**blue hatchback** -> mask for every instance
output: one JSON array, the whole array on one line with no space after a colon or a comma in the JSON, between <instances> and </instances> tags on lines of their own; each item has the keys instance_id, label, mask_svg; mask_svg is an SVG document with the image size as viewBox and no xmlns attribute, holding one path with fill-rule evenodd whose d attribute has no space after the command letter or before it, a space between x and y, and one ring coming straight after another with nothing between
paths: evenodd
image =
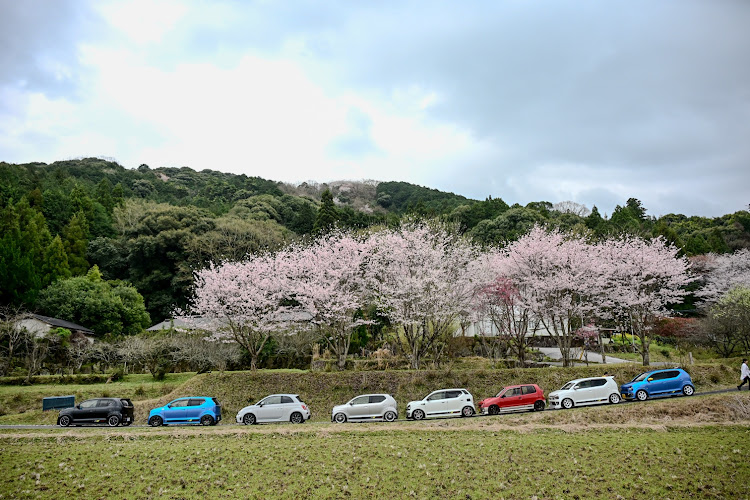
<instances>
[{"instance_id":1,"label":"blue hatchback","mask_svg":"<svg viewBox=\"0 0 750 500\"><path fill-rule=\"evenodd\" d=\"M217 424L221 419L221 406L219 402L216 398L208 397L185 397L174 400L162 407L156 408L150 411L149 415L148 424L154 427L171 424L200 424L205 426Z\"/></svg>"},{"instance_id":2,"label":"blue hatchback","mask_svg":"<svg viewBox=\"0 0 750 500\"><path fill-rule=\"evenodd\" d=\"M635 377L631 382L624 384L620 387L621 396L625 399L634 399L643 401L651 397L658 396L681 394L688 396L692 395L695 391L693 383L688 373L682 369L662 369L643 373Z\"/></svg>"}]
</instances>

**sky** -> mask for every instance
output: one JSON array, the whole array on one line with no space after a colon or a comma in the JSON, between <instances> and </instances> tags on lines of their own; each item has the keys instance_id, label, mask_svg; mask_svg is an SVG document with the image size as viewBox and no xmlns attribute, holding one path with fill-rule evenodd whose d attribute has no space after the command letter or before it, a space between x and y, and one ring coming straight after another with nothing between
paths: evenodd
<instances>
[{"instance_id":1,"label":"sky","mask_svg":"<svg viewBox=\"0 0 750 500\"><path fill-rule=\"evenodd\" d=\"M631 197L638 198L650 215L676 214L718 216L749 208L750 187L750 0L522 1L342 1L0 0L0 162L46 162L90 156L113 158L125 167L187 167L245 174L285 182L352 180L405 181L482 200L489 196L513 203L574 201L608 214Z\"/></svg>"}]
</instances>

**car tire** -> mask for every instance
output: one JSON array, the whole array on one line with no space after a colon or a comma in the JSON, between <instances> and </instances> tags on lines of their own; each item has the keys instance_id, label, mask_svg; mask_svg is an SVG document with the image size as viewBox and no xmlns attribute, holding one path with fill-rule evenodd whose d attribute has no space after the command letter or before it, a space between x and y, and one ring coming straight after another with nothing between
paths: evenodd
<instances>
[{"instance_id":1,"label":"car tire","mask_svg":"<svg viewBox=\"0 0 750 500\"><path fill-rule=\"evenodd\" d=\"M568 398L565 398L561 403L562 408L566 409L570 409L574 407L574 403L572 399Z\"/></svg>"},{"instance_id":2,"label":"car tire","mask_svg":"<svg viewBox=\"0 0 750 500\"><path fill-rule=\"evenodd\" d=\"M642 389L637 391L635 395L636 399L640 401L644 401L648 399L648 393L644 390Z\"/></svg>"},{"instance_id":3,"label":"car tire","mask_svg":"<svg viewBox=\"0 0 750 500\"><path fill-rule=\"evenodd\" d=\"M686 396L691 396L693 395L695 391L693 387L690 385L685 385L682 390L683 394Z\"/></svg>"},{"instance_id":4,"label":"car tire","mask_svg":"<svg viewBox=\"0 0 750 500\"><path fill-rule=\"evenodd\" d=\"M475 412L474 408L469 406L465 406L462 410L461 413L462 417L469 417L473 416Z\"/></svg>"},{"instance_id":5,"label":"car tire","mask_svg":"<svg viewBox=\"0 0 750 500\"><path fill-rule=\"evenodd\" d=\"M107 424L111 427L115 427L119 425L120 423L120 417L116 415L110 415L107 420Z\"/></svg>"},{"instance_id":6,"label":"car tire","mask_svg":"<svg viewBox=\"0 0 750 500\"><path fill-rule=\"evenodd\" d=\"M163 425L163 419L159 416L153 416L149 419L148 424L153 427L158 427Z\"/></svg>"},{"instance_id":7,"label":"car tire","mask_svg":"<svg viewBox=\"0 0 750 500\"><path fill-rule=\"evenodd\" d=\"M609 397L609 403L613 404L617 404L619 403L621 399L619 395L620 394L612 393Z\"/></svg>"},{"instance_id":8,"label":"car tire","mask_svg":"<svg viewBox=\"0 0 750 500\"><path fill-rule=\"evenodd\" d=\"M384 414L383 420L386 422L392 422L396 420L397 419L397 415L394 411L389 411Z\"/></svg>"},{"instance_id":9,"label":"car tire","mask_svg":"<svg viewBox=\"0 0 750 500\"><path fill-rule=\"evenodd\" d=\"M541 411L545 409L545 402L542 400L537 400L534 404L534 411Z\"/></svg>"},{"instance_id":10,"label":"car tire","mask_svg":"<svg viewBox=\"0 0 750 500\"><path fill-rule=\"evenodd\" d=\"M243 416L242 421L244 425L253 425L257 423L257 420L255 415L251 413L248 413Z\"/></svg>"},{"instance_id":11,"label":"car tire","mask_svg":"<svg viewBox=\"0 0 750 500\"><path fill-rule=\"evenodd\" d=\"M422 420L425 418L425 414L423 410L417 409L412 413L412 418L415 420Z\"/></svg>"},{"instance_id":12,"label":"car tire","mask_svg":"<svg viewBox=\"0 0 750 500\"><path fill-rule=\"evenodd\" d=\"M67 415L65 415L61 417L60 416L58 424L62 427L68 427L71 423L72 419Z\"/></svg>"},{"instance_id":13,"label":"car tire","mask_svg":"<svg viewBox=\"0 0 750 500\"><path fill-rule=\"evenodd\" d=\"M300 424L304 423L304 419L301 413L299 412L295 412L291 414L290 418L290 422L294 424Z\"/></svg>"},{"instance_id":14,"label":"car tire","mask_svg":"<svg viewBox=\"0 0 750 500\"><path fill-rule=\"evenodd\" d=\"M204 426L209 426L214 424L214 418L210 415L203 415L200 420L200 424Z\"/></svg>"},{"instance_id":15,"label":"car tire","mask_svg":"<svg viewBox=\"0 0 750 500\"><path fill-rule=\"evenodd\" d=\"M491 415L498 415L500 412L499 408L497 405L493 405L488 408L488 414Z\"/></svg>"},{"instance_id":16,"label":"car tire","mask_svg":"<svg viewBox=\"0 0 750 500\"><path fill-rule=\"evenodd\" d=\"M341 412L338 412L334 417L334 421L337 423L345 423L347 422L347 418L345 414Z\"/></svg>"}]
</instances>

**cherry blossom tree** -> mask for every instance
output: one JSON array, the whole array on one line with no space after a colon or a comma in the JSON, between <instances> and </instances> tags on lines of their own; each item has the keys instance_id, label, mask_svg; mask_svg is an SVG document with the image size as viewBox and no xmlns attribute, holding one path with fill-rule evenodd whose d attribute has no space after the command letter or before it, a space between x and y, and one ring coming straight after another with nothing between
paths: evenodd
<instances>
[{"instance_id":1,"label":"cherry blossom tree","mask_svg":"<svg viewBox=\"0 0 750 500\"><path fill-rule=\"evenodd\" d=\"M235 342L247 350L251 358L251 369L256 370L259 355L273 333L282 330L289 317L285 316L286 308L281 305L285 296L284 277L279 273L278 256L270 255L256 255L243 262L229 262L218 266L212 265L205 269L195 273L195 293L190 312L192 316L202 318L202 324L213 321L215 325L208 339L213 340Z\"/></svg>"},{"instance_id":2,"label":"cherry blossom tree","mask_svg":"<svg viewBox=\"0 0 750 500\"><path fill-rule=\"evenodd\" d=\"M600 287L603 307L600 313L613 319L628 331L639 338L641 342L639 348L644 367L649 365L649 348L653 329L657 320L670 315L667 305L680 303L687 292L685 288L692 280L688 272L688 262L686 258L678 256L679 249L669 244L661 237L649 241L634 237L627 237L619 239L611 239L597 245L598 260L604 280L605 287Z\"/></svg>"},{"instance_id":3,"label":"cherry blossom tree","mask_svg":"<svg viewBox=\"0 0 750 500\"><path fill-rule=\"evenodd\" d=\"M721 297L732 289L739 286L750 287L750 249L742 249L730 254L724 254L720 255L710 254L699 261L705 277L705 284L695 295L703 300L706 305L710 305L720 300Z\"/></svg>"},{"instance_id":4,"label":"cherry blossom tree","mask_svg":"<svg viewBox=\"0 0 750 500\"><path fill-rule=\"evenodd\" d=\"M591 246L580 237L567 236L558 230L547 231L539 226L535 226L524 236L504 249L503 257L498 262L500 275L511 280L521 293L518 302L533 312L539 323L555 340L561 352L564 366L569 366L571 358L571 346L577 329L589 318L593 317L601 304L600 292L606 285L606 278L601 271L601 264Z\"/></svg>"},{"instance_id":5,"label":"cherry blossom tree","mask_svg":"<svg viewBox=\"0 0 750 500\"><path fill-rule=\"evenodd\" d=\"M407 221L397 229L389 229L374 233L368 240L370 247L367 269L368 285L371 289L380 314L388 318L391 324L398 328L408 349L412 369L419 369L424 356L432 350L437 358L442 351L434 349L446 336L452 334L461 316L472 309L472 299L478 282L472 272L472 263L478 254L476 248L460 236L454 227L431 223Z\"/></svg>"},{"instance_id":6,"label":"cherry blossom tree","mask_svg":"<svg viewBox=\"0 0 750 500\"><path fill-rule=\"evenodd\" d=\"M600 335L599 329L592 322L579 328L575 333L576 337L581 339L583 342L583 352L586 364L588 367L588 352L587 348L594 339L598 339Z\"/></svg>"},{"instance_id":7,"label":"cherry blossom tree","mask_svg":"<svg viewBox=\"0 0 750 500\"><path fill-rule=\"evenodd\" d=\"M286 300L295 304L294 309L311 315L311 322L318 331L338 360L338 368L344 370L354 328L371 323L355 314L367 305L368 292L365 283L365 269L368 247L362 238L344 232L334 231L324 235L310 245L294 245L279 253L276 264L283 277Z\"/></svg>"}]
</instances>

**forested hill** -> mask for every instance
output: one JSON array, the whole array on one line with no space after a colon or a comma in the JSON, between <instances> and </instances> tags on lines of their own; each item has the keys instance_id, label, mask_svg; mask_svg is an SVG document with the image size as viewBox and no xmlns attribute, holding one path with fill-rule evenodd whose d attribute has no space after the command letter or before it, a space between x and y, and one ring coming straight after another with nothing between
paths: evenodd
<instances>
[{"instance_id":1,"label":"forested hill","mask_svg":"<svg viewBox=\"0 0 750 500\"><path fill-rule=\"evenodd\" d=\"M132 171L105 159L92 158L51 163L0 164L0 304L14 304L68 320L72 315L53 309L64 290L49 291L50 285L75 276L85 277L94 264L100 272L88 277L101 287L108 283L120 302L134 293L142 295L151 318L137 321L155 322L168 317L173 307L186 305L194 269L225 259L241 259L244 255L279 246L333 224L347 228L396 223L404 216L438 217L457 222L467 235L482 244L503 244L519 237L536 223L597 236L626 233L649 237L662 235L680 247L687 256L750 247L750 215L746 210L716 218L694 217L672 214L653 219L637 199L631 197L605 219L596 208L569 202L553 204L546 201L510 206L498 197L480 201L403 182L346 181L292 185L259 178L207 170L198 172L189 168L151 168L144 164Z\"/></svg>"}]
</instances>

